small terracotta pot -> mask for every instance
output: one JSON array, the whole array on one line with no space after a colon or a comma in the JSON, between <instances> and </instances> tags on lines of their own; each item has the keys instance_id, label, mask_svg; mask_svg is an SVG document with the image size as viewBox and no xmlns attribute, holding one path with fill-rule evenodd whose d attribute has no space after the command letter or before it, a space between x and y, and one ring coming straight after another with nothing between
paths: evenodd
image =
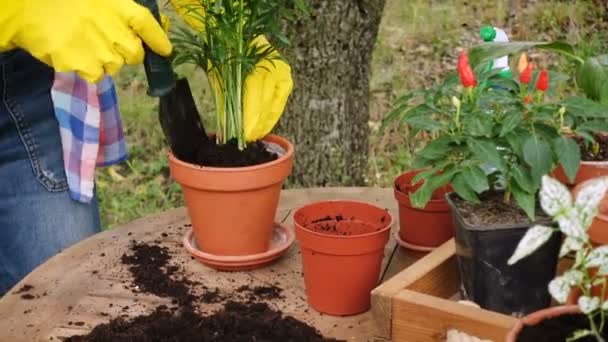
<instances>
[{"instance_id":1,"label":"small terracotta pot","mask_svg":"<svg viewBox=\"0 0 608 342\"><path fill-rule=\"evenodd\" d=\"M415 187L412 183L413 178L423 170L414 170L403 174L396 178L394 182L394 195L398 202L399 206L400 231L399 232L400 238L409 245L418 246L422 248L434 248L439 246L453 237L453 224L450 207L445 199L445 194L451 191L449 187L435 191L432 196L432 198L425 207L421 209L413 207L411 203L409 194L415 192L424 182L420 182Z\"/></svg>"},{"instance_id":2,"label":"small terracotta pot","mask_svg":"<svg viewBox=\"0 0 608 342\"><path fill-rule=\"evenodd\" d=\"M512 328L507 335L505 341L508 342L516 342L518 337L524 326L532 326L537 324L544 320L563 315L576 314L580 313L580 309L575 305L567 305L563 306L558 306L540 310L532 313L528 315L517 321L517 322Z\"/></svg>"},{"instance_id":3,"label":"small terracotta pot","mask_svg":"<svg viewBox=\"0 0 608 342\"><path fill-rule=\"evenodd\" d=\"M227 168L194 165L179 160L169 152L169 164L172 177L182 186L185 200L192 223L197 245L203 252L217 255L234 256L255 254L264 252L268 249L273 229L275 215L283 182L291 172L294 152L293 146L288 140L276 135L269 135L263 139L267 143L277 144L286 152L276 160L256 166Z\"/></svg>"},{"instance_id":4,"label":"small terracotta pot","mask_svg":"<svg viewBox=\"0 0 608 342\"><path fill-rule=\"evenodd\" d=\"M583 182L593 178L604 176L608 176L608 161L581 161L579 169L575 177L574 182L570 182L563 169L561 165L555 169L552 175L562 183L571 187L573 187Z\"/></svg>"},{"instance_id":5,"label":"small terracotta pot","mask_svg":"<svg viewBox=\"0 0 608 342\"><path fill-rule=\"evenodd\" d=\"M296 236L300 243L302 255L304 277L308 302L317 311L328 314L341 316L357 314L366 311L370 308L371 292L378 282L385 246L389 238L393 218L386 210L368 203L343 200L336 200L312 203L301 208L294 213Z\"/></svg>"}]
</instances>

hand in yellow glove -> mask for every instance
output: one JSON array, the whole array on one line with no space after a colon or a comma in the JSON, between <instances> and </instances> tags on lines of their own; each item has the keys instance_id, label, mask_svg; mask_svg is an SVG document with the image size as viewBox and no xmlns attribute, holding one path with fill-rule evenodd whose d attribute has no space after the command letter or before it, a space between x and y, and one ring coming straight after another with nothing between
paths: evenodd
<instances>
[{"instance_id":1,"label":"hand in yellow glove","mask_svg":"<svg viewBox=\"0 0 608 342\"><path fill-rule=\"evenodd\" d=\"M0 52L15 48L22 48L38 59L52 67L59 72L75 71L83 78L90 82L96 82L106 73L111 75L115 73L125 64L138 64L143 61L144 55L142 40L156 53L165 56L171 54L172 46L165 33L150 11L131 0L0 0Z\"/></svg>"},{"instance_id":2,"label":"hand in yellow glove","mask_svg":"<svg viewBox=\"0 0 608 342\"><path fill-rule=\"evenodd\" d=\"M293 88L293 83L290 66L283 59L272 59L259 62L253 72L247 76L245 83L243 105L245 138L247 142L258 140L270 133L284 111L289 96ZM170 0L173 6L185 22L195 30L200 31L204 28L199 17L203 15L199 0ZM264 36L260 36L253 43L260 47L270 45Z\"/></svg>"}]
</instances>

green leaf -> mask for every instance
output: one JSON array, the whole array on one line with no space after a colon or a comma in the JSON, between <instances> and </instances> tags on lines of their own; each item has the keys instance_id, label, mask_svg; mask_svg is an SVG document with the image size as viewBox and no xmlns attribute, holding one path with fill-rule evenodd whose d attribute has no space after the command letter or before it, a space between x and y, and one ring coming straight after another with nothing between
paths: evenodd
<instances>
[{"instance_id":1,"label":"green leaf","mask_svg":"<svg viewBox=\"0 0 608 342\"><path fill-rule=\"evenodd\" d=\"M574 182L574 179L578 171L580 164L581 156L579 147L577 143L572 139L563 136L554 139L554 147L559 160L570 182Z\"/></svg>"},{"instance_id":2,"label":"green leaf","mask_svg":"<svg viewBox=\"0 0 608 342\"><path fill-rule=\"evenodd\" d=\"M573 96L566 99L563 102L566 108L568 114L573 115L576 117L589 118L608 118L608 104L602 104L586 98Z\"/></svg>"},{"instance_id":3,"label":"green leaf","mask_svg":"<svg viewBox=\"0 0 608 342\"><path fill-rule=\"evenodd\" d=\"M399 98L396 102L392 110L382 119L382 123L380 129L383 130L398 117L402 117L413 107L409 103L410 100L416 96L417 92L412 92Z\"/></svg>"},{"instance_id":4,"label":"green leaf","mask_svg":"<svg viewBox=\"0 0 608 342\"><path fill-rule=\"evenodd\" d=\"M512 111L507 113L502 124L502 128L500 134L501 137L503 137L508 133L510 133L514 129L523 121L524 117L523 112L516 110L517 111Z\"/></svg>"},{"instance_id":5,"label":"green leaf","mask_svg":"<svg viewBox=\"0 0 608 342\"><path fill-rule=\"evenodd\" d=\"M493 141L484 139L479 139L467 138L467 145L471 151L479 160L487 162L491 165L504 172L506 169L505 163L497 150L497 146Z\"/></svg>"},{"instance_id":6,"label":"green leaf","mask_svg":"<svg viewBox=\"0 0 608 342\"><path fill-rule=\"evenodd\" d=\"M449 136L443 136L439 138L431 141L422 149L422 150L418 152L420 157L430 160L435 160L440 159L446 157L449 152L449 146L452 141Z\"/></svg>"},{"instance_id":7,"label":"green leaf","mask_svg":"<svg viewBox=\"0 0 608 342\"><path fill-rule=\"evenodd\" d=\"M526 131L516 129L505 136L506 139L510 147L517 156L523 157L523 143L529 135Z\"/></svg>"},{"instance_id":8,"label":"green leaf","mask_svg":"<svg viewBox=\"0 0 608 342\"><path fill-rule=\"evenodd\" d=\"M534 47L541 49L549 50L560 54L576 61L582 64L582 59L576 55L572 46L564 42L528 42L520 41L518 42L494 43L486 43L473 47L469 52L469 60L472 65L477 65L507 55L519 53Z\"/></svg>"},{"instance_id":9,"label":"green leaf","mask_svg":"<svg viewBox=\"0 0 608 342\"><path fill-rule=\"evenodd\" d=\"M493 120L491 116L486 114L477 113L467 116L463 122L464 126L466 130L470 135L474 136L483 137L487 137L491 136L493 127Z\"/></svg>"},{"instance_id":10,"label":"green leaf","mask_svg":"<svg viewBox=\"0 0 608 342\"><path fill-rule=\"evenodd\" d=\"M476 203L480 203L480 201L474 190L470 186L467 181L466 176L462 173L458 173L452 178L451 185L455 192L462 198L469 202Z\"/></svg>"},{"instance_id":11,"label":"green leaf","mask_svg":"<svg viewBox=\"0 0 608 342\"><path fill-rule=\"evenodd\" d=\"M436 121L432 116L433 112L431 108L424 104L412 108L403 118L403 121L413 127L414 129L428 131L433 131L438 130L441 126L440 122Z\"/></svg>"},{"instance_id":12,"label":"green leaf","mask_svg":"<svg viewBox=\"0 0 608 342\"><path fill-rule=\"evenodd\" d=\"M453 167L447 167L441 174L433 176L428 177L424 184L410 197L413 206L417 208L424 208L428 202L432 197L433 192L449 183L454 175L458 170Z\"/></svg>"},{"instance_id":13,"label":"green leaf","mask_svg":"<svg viewBox=\"0 0 608 342\"><path fill-rule=\"evenodd\" d=\"M525 166L519 164L515 164L511 169L511 174L514 180L516 181L520 188L527 192L531 193L535 193L538 189L540 185L540 181L535 183L532 178L531 174Z\"/></svg>"},{"instance_id":14,"label":"green leaf","mask_svg":"<svg viewBox=\"0 0 608 342\"><path fill-rule=\"evenodd\" d=\"M550 144L538 135L532 135L525 140L523 147L523 157L527 164L531 167L533 179L538 180L544 175L549 173L552 168L552 152Z\"/></svg>"},{"instance_id":15,"label":"green leaf","mask_svg":"<svg viewBox=\"0 0 608 342\"><path fill-rule=\"evenodd\" d=\"M608 55L603 55L587 58L585 61L578 69L576 75L577 85L583 89L587 97L591 99L605 104L608 103Z\"/></svg>"},{"instance_id":16,"label":"green leaf","mask_svg":"<svg viewBox=\"0 0 608 342\"><path fill-rule=\"evenodd\" d=\"M587 121L582 123L582 124L577 127L578 130L582 130L593 133L600 132L608 132L608 121L604 120L590 120L592 121Z\"/></svg>"},{"instance_id":17,"label":"green leaf","mask_svg":"<svg viewBox=\"0 0 608 342\"><path fill-rule=\"evenodd\" d=\"M477 166L470 166L466 168L461 174L468 185L475 193L479 194L489 189L488 177L487 176L482 169Z\"/></svg>"},{"instance_id":18,"label":"green leaf","mask_svg":"<svg viewBox=\"0 0 608 342\"><path fill-rule=\"evenodd\" d=\"M531 220L534 220L535 214L535 193L529 193L523 190L516 184L512 184L511 191L517 203L526 213Z\"/></svg>"}]
</instances>

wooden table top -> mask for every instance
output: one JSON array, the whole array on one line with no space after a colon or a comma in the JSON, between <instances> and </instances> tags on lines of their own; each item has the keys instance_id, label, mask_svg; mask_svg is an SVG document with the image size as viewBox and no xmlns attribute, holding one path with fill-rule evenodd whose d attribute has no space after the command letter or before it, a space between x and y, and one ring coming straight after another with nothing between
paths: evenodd
<instances>
[{"instance_id":1,"label":"wooden table top","mask_svg":"<svg viewBox=\"0 0 608 342\"><path fill-rule=\"evenodd\" d=\"M36 269L0 299L0 341L5 342L61 341L61 337L87 333L95 326L121 315L134 316L149 313L160 304L168 304L170 299L134 292L130 288L132 277L127 268L120 260L121 256L129 251L130 241L157 242L169 248L173 261L182 266L188 279L201 282L208 287L230 292L243 285L260 286L275 284L284 290L284 298L270 301L270 306L316 327L323 335L353 341L384 341L375 337L375 325L370 311L359 315L347 317L335 317L319 314L307 305L301 269L301 261L297 240L283 257L270 266L247 272L218 272L192 259L182 244L182 239L188 228L189 219L185 208L178 208L156 215L142 218L95 235L61 252ZM388 209L395 219L391 234L399 228L397 206L391 189L373 188L314 188L282 191L277 217L277 221L285 224L289 229L293 229L292 212L301 206L314 201L329 199L356 199L371 202ZM397 247L392 235L385 249L383 281L397 273L421 256ZM20 294L14 294L26 284L33 286L29 293L35 297L29 300L22 299ZM204 310L213 310L215 304L199 304L208 306Z\"/></svg>"}]
</instances>

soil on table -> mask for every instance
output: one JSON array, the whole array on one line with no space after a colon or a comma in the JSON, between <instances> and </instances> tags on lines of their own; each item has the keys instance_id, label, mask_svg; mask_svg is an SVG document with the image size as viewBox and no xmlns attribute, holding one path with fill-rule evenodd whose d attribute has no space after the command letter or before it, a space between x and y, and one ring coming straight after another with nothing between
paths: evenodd
<instances>
[{"instance_id":1,"label":"soil on table","mask_svg":"<svg viewBox=\"0 0 608 342\"><path fill-rule=\"evenodd\" d=\"M171 258L167 248L163 246L132 242L131 247L131 254L124 254L121 258L122 263L129 266L129 270L133 276L133 285L137 287L138 291L144 292L156 295L160 297L168 297L172 298L180 305L190 306L195 299L188 286L193 284L182 276L180 279L177 275L179 267L169 263Z\"/></svg>"},{"instance_id":2,"label":"soil on table","mask_svg":"<svg viewBox=\"0 0 608 342\"><path fill-rule=\"evenodd\" d=\"M211 315L202 316L188 308L174 312L165 306L160 306L150 315L139 316L128 320L120 318L115 319L106 324L98 325L87 335L70 337L65 342L120 342L125 341L158 342L223 341L227 342L250 341L302 342L339 341L334 339L323 338L316 329L292 317L284 315L280 312L272 309L265 303L238 303L233 301L226 303L224 308Z\"/></svg>"},{"instance_id":3,"label":"soil on table","mask_svg":"<svg viewBox=\"0 0 608 342\"><path fill-rule=\"evenodd\" d=\"M257 165L269 162L278 159L277 153L270 152L262 141L249 142L244 150L239 150L237 140L233 139L222 145L216 144L214 138L204 143L198 152L197 159L188 162L199 165L213 167L241 167Z\"/></svg>"},{"instance_id":4,"label":"soil on table","mask_svg":"<svg viewBox=\"0 0 608 342\"><path fill-rule=\"evenodd\" d=\"M518 337L517 342L565 342L568 338L572 336L573 332L580 329L589 329L589 322L586 316L579 314L577 315L563 315L542 321L538 324L534 326L525 326ZM591 336L576 340L579 342L596 342L597 340ZM602 336L604 339L608 339L608 333L603 331Z\"/></svg>"},{"instance_id":5,"label":"soil on table","mask_svg":"<svg viewBox=\"0 0 608 342\"><path fill-rule=\"evenodd\" d=\"M140 243L133 241L130 246L130 252L123 255L121 259L122 263L128 266L133 278L133 289L139 291L173 299L174 306L160 305L151 313L130 318L118 317L107 323L98 325L89 334L69 337L63 340L69 342L174 342L209 341L218 342L291 341L296 342L339 341L324 338L315 328L272 308L261 300L271 300L283 298L282 289L274 285L254 286L242 286L232 292L224 292L217 288L212 289L177 275L184 272L182 268L173 264L167 248L156 244ZM204 315L198 312L195 307L195 302L212 303L223 303L222 307L213 313ZM192 287L199 285L204 291L201 296L192 295Z\"/></svg>"},{"instance_id":6,"label":"soil on table","mask_svg":"<svg viewBox=\"0 0 608 342\"><path fill-rule=\"evenodd\" d=\"M371 222L360 220L354 217L345 218L343 215L338 214L334 216L326 216L322 218L311 221L311 224L306 225L306 229L319 233L328 235L347 236L353 236L366 234L378 231L385 227L386 216L380 217L377 222Z\"/></svg>"},{"instance_id":7,"label":"soil on table","mask_svg":"<svg viewBox=\"0 0 608 342\"><path fill-rule=\"evenodd\" d=\"M488 192L479 196L481 201L478 205L464 200L458 196L451 197L454 203L458 209L464 221L468 224L480 228L484 226L509 225L527 225L532 223L524 211L517 205L516 201L512 198L510 203L504 203L503 198L503 194L498 192ZM536 221L541 221L549 219L537 204L536 216Z\"/></svg>"},{"instance_id":8,"label":"soil on table","mask_svg":"<svg viewBox=\"0 0 608 342\"><path fill-rule=\"evenodd\" d=\"M583 139L579 137L575 138L578 144L581 152L581 159L584 161L608 161L608 135L604 134L596 134L594 137L599 146L597 153L594 153L593 149L593 145L589 143Z\"/></svg>"}]
</instances>

